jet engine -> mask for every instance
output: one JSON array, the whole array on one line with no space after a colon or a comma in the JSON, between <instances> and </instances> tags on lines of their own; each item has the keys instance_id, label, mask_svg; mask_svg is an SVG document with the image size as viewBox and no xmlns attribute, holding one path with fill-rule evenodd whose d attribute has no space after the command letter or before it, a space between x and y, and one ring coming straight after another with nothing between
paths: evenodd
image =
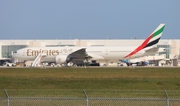
<instances>
[{"instance_id":1,"label":"jet engine","mask_svg":"<svg viewBox=\"0 0 180 106\"><path fill-rule=\"evenodd\" d=\"M66 55L59 55L55 57L55 60L57 64L65 64L69 62L70 62L70 58Z\"/></svg>"}]
</instances>

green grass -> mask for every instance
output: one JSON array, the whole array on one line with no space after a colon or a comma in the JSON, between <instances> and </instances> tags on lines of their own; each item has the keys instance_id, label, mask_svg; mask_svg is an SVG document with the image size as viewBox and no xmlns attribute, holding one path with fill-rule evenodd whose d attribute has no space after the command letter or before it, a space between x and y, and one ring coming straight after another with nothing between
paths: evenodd
<instances>
[{"instance_id":1,"label":"green grass","mask_svg":"<svg viewBox=\"0 0 180 106\"><path fill-rule=\"evenodd\" d=\"M123 94L117 92L126 91L141 91L139 90L147 91L151 90L156 91L160 91L163 96L164 96L163 90L180 90L180 68L137 68L133 69L127 68L49 68L45 69L35 68L0 68L0 90L1 88L0 96L4 95L3 89L7 89L7 90L11 96L22 96L26 95L31 96L47 95L51 96L55 95L58 96L67 95L65 96L77 95L80 97L84 96L82 89L84 89L89 93L94 95L91 96L106 95L104 94L111 95L107 92L117 91L112 95L116 94L123 95ZM153 95L155 94L157 93L153 93Z\"/></svg>"}]
</instances>

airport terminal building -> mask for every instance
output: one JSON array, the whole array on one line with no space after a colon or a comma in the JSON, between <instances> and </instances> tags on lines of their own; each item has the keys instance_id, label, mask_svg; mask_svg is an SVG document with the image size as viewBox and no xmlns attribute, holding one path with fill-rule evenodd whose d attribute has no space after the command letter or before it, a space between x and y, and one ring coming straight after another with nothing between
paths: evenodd
<instances>
[{"instance_id":1,"label":"airport terminal building","mask_svg":"<svg viewBox=\"0 0 180 106\"><path fill-rule=\"evenodd\" d=\"M99 39L97 40L93 39L88 40L82 39L84 40L76 39L62 40L58 39L44 40L14 40L10 39L12 40L0 40L0 64L1 66L4 62L5 61L10 60L12 57L12 52L14 52L18 50L19 49L27 47L42 47L40 46L49 47L53 47L70 46L130 46L135 45L133 46L138 46L145 40L143 39ZM158 44L158 47L166 48L166 52L165 53L153 55L156 56L161 55L163 54L165 59L175 59L179 60L180 56L180 40L176 39L161 39Z\"/></svg>"}]
</instances>

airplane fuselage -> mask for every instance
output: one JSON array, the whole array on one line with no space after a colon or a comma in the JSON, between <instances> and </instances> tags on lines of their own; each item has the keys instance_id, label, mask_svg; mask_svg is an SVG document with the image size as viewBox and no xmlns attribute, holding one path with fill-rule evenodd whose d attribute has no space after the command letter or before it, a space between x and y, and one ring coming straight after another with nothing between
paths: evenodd
<instances>
[{"instance_id":1,"label":"airplane fuselage","mask_svg":"<svg viewBox=\"0 0 180 106\"><path fill-rule=\"evenodd\" d=\"M55 57L59 55L68 55L80 49L85 48L87 54L93 57L92 60L117 60L124 59L125 56L130 53L130 52L136 48L136 46L113 46L111 47L100 46L96 47L31 47L18 50L17 53L14 54L14 57L21 60L34 61L34 60L37 56L39 53L43 53L45 55L42 59L42 61L46 61L55 62ZM141 51L129 58L135 58L143 55L144 53L144 51Z\"/></svg>"}]
</instances>

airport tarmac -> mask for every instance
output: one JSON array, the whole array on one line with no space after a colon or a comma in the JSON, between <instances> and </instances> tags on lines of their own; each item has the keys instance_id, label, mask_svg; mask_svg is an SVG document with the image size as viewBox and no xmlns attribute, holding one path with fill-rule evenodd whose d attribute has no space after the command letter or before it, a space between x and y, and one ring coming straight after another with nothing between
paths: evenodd
<instances>
[{"instance_id":1,"label":"airport tarmac","mask_svg":"<svg viewBox=\"0 0 180 106\"><path fill-rule=\"evenodd\" d=\"M180 68L180 66L132 66L134 67L130 66L117 66L119 67L115 66L89 66L83 67L85 66L81 67L83 66L75 66L61 67L54 67L50 66L42 67L14 67L0 66L0 68L133 68L131 69L136 68Z\"/></svg>"}]
</instances>

